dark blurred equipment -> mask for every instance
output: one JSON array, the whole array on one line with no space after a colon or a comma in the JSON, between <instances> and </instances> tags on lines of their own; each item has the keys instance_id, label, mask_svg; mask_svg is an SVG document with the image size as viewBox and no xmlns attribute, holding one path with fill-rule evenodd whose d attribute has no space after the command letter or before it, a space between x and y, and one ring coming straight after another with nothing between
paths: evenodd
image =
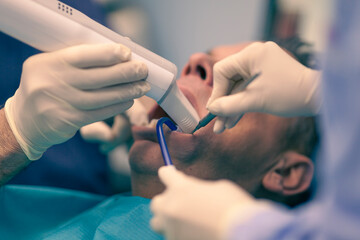
<instances>
[{"instance_id":1,"label":"dark blurred equipment","mask_svg":"<svg viewBox=\"0 0 360 240\"><path fill-rule=\"evenodd\" d=\"M268 8L267 15L265 18L264 31L263 35L262 40L267 41L273 41L293 54L296 59L304 65L310 68L315 69L319 69L319 62L317 58L316 59L317 54L314 49L313 44L305 41L299 36L299 29L301 14L295 11L288 12L283 8L281 6L281 1L277 0L269 0L268 4Z\"/></svg>"}]
</instances>

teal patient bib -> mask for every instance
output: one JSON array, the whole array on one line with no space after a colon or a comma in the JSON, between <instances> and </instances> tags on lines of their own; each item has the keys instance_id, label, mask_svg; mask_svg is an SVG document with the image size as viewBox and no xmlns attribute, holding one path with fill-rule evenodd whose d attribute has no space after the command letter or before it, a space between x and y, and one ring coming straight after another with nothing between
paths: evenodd
<instances>
[{"instance_id":1,"label":"teal patient bib","mask_svg":"<svg viewBox=\"0 0 360 240\"><path fill-rule=\"evenodd\" d=\"M162 237L151 230L149 223L152 216L149 207L150 199L120 195L116 195L108 197L81 192L70 190L45 187L40 187L8 185L0 188L0 239L8 240L35 239L103 239L163 239Z\"/></svg>"}]
</instances>

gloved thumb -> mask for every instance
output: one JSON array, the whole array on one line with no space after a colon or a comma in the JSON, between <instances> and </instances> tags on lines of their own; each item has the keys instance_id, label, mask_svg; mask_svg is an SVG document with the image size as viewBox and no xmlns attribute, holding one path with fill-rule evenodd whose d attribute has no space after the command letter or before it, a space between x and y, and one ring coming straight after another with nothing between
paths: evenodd
<instances>
[{"instance_id":1,"label":"gloved thumb","mask_svg":"<svg viewBox=\"0 0 360 240\"><path fill-rule=\"evenodd\" d=\"M164 224L165 226L164 222L164 218L160 216L156 216L151 219L150 224L152 228L155 232L157 232L161 234L163 234Z\"/></svg>"},{"instance_id":2,"label":"gloved thumb","mask_svg":"<svg viewBox=\"0 0 360 240\"><path fill-rule=\"evenodd\" d=\"M86 140L90 142L99 142L104 143L108 142L112 140L114 136L113 135L111 127L103 121L99 121L85 126L80 129L80 133L82 137Z\"/></svg>"},{"instance_id":3,"label":"gloved thumb","mask_svg":"<svg viewBox=\"0 0 360 240\"><path fill-rule=\"evenodd\" d=\"M218 98L222 96L228 95L234 86L234 84L238 83L250 78L253 73L249 67L249 58L248 56L252 49L257 47L260 43L253 43L248 47L244 50L237 53L229 56L222 60L218 62L214 65L214 81L213 85L214 85L212 93L207 104L207 108L214 101Z\"/></svg>"},{"instance_id":4,"label":"gloved thumb","mask_svg":"<svg viewBox=\"0 0 360 240\"><path fill-rule=\"evenodd\" d=\"M185 175L181 172L177 170L176 169L174 166L161 166L163 167L159 168L158 175L162 183L167 187L172 185L175 183L180 183L184 181L184 179Z\"/></svg>"},{"instance_id":5,"label":"gloved thumb","mask_svg":"<svg viewBox=\"0 0 360 240\"><path fill-rule=\"evenodd\" d=\"M148 116L147 111L143 104L138 99L134 99L134 103L132 107L126 111L126 115L128 116L129 120L132 125L141 126L146 126L148 123Z\"/></svg>"},{"instance_id":6,"label":"gloved thumb","mask_svg":"<svg viewBox=\"0 0 360 240\"><path fill-rule=\"evenodd\" d=\"M118 146L123 145L121 144L126 144L127 142L131 137L131 131L129 123L127 117L122 114L119 114L114 117L113 125L111 127L109 126L112 135L109 139L109 141L104 142L104 140L100 146L100 151L105 154L107 154Z\"/></svg>"}]
</instances>

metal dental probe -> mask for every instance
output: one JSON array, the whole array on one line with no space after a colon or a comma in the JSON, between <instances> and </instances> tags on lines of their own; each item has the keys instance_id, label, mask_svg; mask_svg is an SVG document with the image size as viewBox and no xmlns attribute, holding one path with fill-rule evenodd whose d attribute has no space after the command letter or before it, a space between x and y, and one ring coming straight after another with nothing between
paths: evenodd
<instances>
[{"instance_id":1,"label":"metal dental probe","mask_svg":"<svg viewBox=\"0 0 360 240\"><path fill-rule=\"evenodd\" d=\"M209 112L205 117L201 119L196 127L192 132L191 134L192 134L201 128L204 127L216 117L217 116ZM243 89L244 89L254 80L262 73L260 72L259 72L247 80L243 86L240 87Z\"/></svg>"},{"instance_id":2,"label":"metal dental probe","mask_svg":"<svg viewBox=\"0 0 360 240\"><path fill-rule=\"evenodd\" d=\"M199 129L205 126L210 122L217 116L209 112L205 117L201 119L196 127L192 132L192 134Z\"/></svg>"}]
</instances>

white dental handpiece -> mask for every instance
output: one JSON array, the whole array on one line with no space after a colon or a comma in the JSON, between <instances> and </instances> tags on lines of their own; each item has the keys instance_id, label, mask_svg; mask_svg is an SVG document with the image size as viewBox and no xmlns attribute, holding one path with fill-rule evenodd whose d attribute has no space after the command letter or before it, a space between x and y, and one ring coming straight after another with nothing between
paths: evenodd
<instances>
[{"instance_id":1,"label":"white dental handpiece","mask_svg":"<svg viewBox=\"0 0 360 240\"><path fill-rule=\"evenodd\" d=\"M123 44L132 50L132 59L142 60L148 67L148 76L146 80L151 86L151 90L146 95L154 99L185 133L191 133L195 128L199 121L199 116L193 107L178 88L175 80L177 72L177 68L174 64L113 31L94 21L85 15L73 8L57 0L0 0L0 31L1 31L39 50L48 52L79 44L88 44L114 42Z\"/></svg>"}]
</instances>

